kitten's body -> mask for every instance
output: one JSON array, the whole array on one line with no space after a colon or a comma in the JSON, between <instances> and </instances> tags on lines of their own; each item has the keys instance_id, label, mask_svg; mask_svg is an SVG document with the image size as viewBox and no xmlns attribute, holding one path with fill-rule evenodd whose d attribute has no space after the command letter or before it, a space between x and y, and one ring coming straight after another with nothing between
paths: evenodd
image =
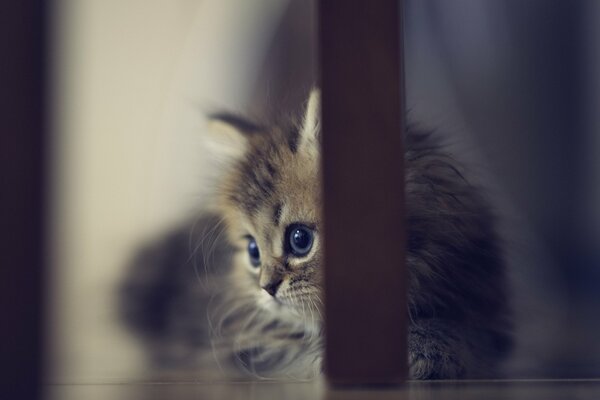
<instances>
[{"instance_id":1,"label":"kitten's body","mask_svg":"<svg viewBox=\"0 0 600 400\"><path fill-rule=\"evenodd\" d=\"M123 289L126 319L154 343L161 343L160 361L198 360L197 354L212 353L222 366L234 366L261 376L283 375L305 377L320 372L322 344L321 323L321 271L319 153L318 98L313 95L303 120L263 128L222 115L214 122L218 146L228 158L226 171L218 185L214 214L206 213L191 232L192 246L182 245L184 236L162 244L164 251L172 255L161 257L149 255L144 263L139 261ZM461 174L459 165L439 146L431 135L408 129L405 141L407 223L408 231L407 264L409 271L409 360L411 377L420 379L494 376L498 363L509 348L509 324L503 261L494 227L494 218L479 188L473 186ZM310 251L301 257L294 256L286 244L290 227L307 226L315 236ZM260 265L253 266L246 250L249 238L255 240L260 252ZM172 345L179 350L180 357L169 351ZM196 280L194 271L202 275Z\"/></svg>"}]
</instances>

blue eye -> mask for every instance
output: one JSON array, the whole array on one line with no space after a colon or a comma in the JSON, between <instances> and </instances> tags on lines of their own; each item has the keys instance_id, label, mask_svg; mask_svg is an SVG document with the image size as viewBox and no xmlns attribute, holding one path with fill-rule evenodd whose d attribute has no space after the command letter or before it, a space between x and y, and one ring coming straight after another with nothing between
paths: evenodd
<instances>
[{"instance_id":1,"label":"blue eye","mask_svg":"<svg viewBox=\"0 0 600 400\"><path fill-rule=\"evenodd\" d=\"M261 266L260 265L260 253L259 248L254 238L250 237L249 236L249 240L247 249L249 256L251 264L255 267Z\"/></svg>"},{"instance_id":2,"label":"blue eye","mask_svg":"<svg viewBox=\"0 0 600 400\"><path fill-rule=\"evenodd\" d=\"M313 243L313 231L309 228L303 225L294 225L288 229L288 237L289 249L291 253L295 256L300 257L304 256L309 253L312 247Z\"/></svg>"}]
</instances>

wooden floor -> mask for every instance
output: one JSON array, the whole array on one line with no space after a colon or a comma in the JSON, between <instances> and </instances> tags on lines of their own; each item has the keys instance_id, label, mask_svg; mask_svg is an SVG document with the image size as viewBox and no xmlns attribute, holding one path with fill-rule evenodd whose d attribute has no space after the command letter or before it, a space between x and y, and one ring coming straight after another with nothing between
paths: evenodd
<instances>
[{"instance_id":1,"label":"wooden floor","mask_svg":"<svg viewBox=\"0 0 600 400\"><path fill-rule=\"evenodd\" d=\"M218 382L140 383L82 384L46 385L46 399L52 400L99 399L105 400L168 399L221 399L225 400L254 399L266 400L273 399L299 400L310 399L339 400L388 400L417 399L421 400L434 399L460 400L479 399L491 400L498 399L545 399L600 399L600 380L515 380L510 381L459 381L409 382L402 386L389 388L373 388L335 389L330 388L322 381L304 383L300 382Z\"/></svg>"}]
</instances>

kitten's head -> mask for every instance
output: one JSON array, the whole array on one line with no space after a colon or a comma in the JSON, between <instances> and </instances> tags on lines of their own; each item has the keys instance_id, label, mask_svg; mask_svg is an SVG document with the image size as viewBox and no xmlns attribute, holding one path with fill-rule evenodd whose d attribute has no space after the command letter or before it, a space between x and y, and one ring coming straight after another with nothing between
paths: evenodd
<instances>
[{"instance_id":1,"label":"kitten's head","mask_svg":"<svg viewBox=\"0 0 600 400\"><path fill-rule=\"evenodd\" d=\"M320 187L319 96L318 91L312 91L303 116L295 119L291 118L274 126L263 127L227 114L213 116L211 128L214 150L226 159L226 172L220 180L218 192L218 206L226 221L229 239L236 250L233 277L239 285L236 289L254 297L259 304L311 321L319 320L321 305L322 272L320 266L322 254L321 195Z\"/></svg>"}]
</instances>

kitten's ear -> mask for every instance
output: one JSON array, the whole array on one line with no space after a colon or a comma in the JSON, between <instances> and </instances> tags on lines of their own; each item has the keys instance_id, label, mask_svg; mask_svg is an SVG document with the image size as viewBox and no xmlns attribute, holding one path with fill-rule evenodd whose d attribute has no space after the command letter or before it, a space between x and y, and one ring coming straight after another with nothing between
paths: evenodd
<instances>
[{"instance_id":1,"label":"kitten's ear","mask_svg":"<svg viewBox=\"0 0 600 400\"><path fill-rule=\"evenodd\" d=\"M308 146L316 147L319 145L320 135L320 115L321 111L320 100L320 91L316 88L311 90L307 104L300 132L299 149Z\"/></svg>"},{"instance_id":2,"label":"kitten's ear","mask_svg":"<svg viewBox=\"0 0 600 400\"><path fill-rule=\"evenodd\" d=\"M244 156L248 147L249 136L257 133L262 129L248 120L234 114L222 113L209 115L208 122L208 147L214 156L227 160L236 160Z\"/></svg>"}]
</instances>

